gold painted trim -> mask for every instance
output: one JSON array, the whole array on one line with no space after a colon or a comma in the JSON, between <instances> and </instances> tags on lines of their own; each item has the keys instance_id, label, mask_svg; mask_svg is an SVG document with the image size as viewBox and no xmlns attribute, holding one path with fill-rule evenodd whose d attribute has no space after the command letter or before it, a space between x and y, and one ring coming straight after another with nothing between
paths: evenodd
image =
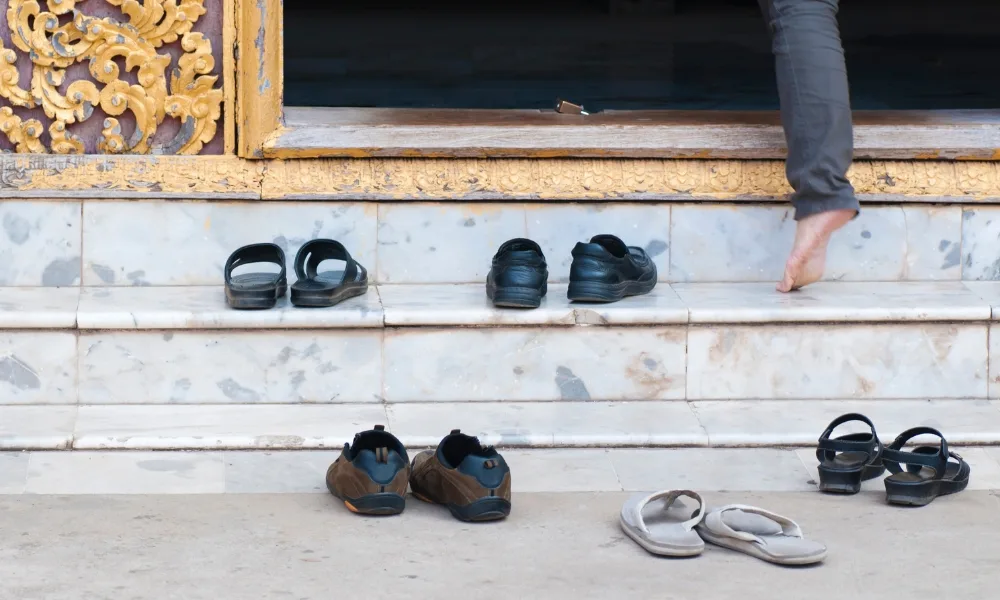
<instances>
[{"instance_id":1,"label":"gold painted trim","mask_svg":"<svg viewBox=\"0 0 1000 600\"><path fill-rule=\"evenodd\" d=\"M507 200L671 200L698 199L727 201L781 199L791 192L784 173L784 161L633 159L315 159L267 162L262 189L263 199L462 200L502 199ZM927 202L971 202L1000 200L1000 162L867 161L854 163L848 175L862 199L916 199Z\"/></svg>"},{"instance_id":2,"label":"gold painted trim","mask_svg":"<svg viewBox=\"0 0 1000 600\"><path fill-rule=\"evenodd\" d=\"M0 154L0 197L173 198L296 200L534 200L635 201L658 200L763 201L783 199L790 191L785 178L783 161L568 159L318 159L287 161L262 161L223 156L61 156ZM1000 162L867 161L854 163L849 176L862 200L896 202L1000 202Z\"/></svg>"},{"instance_id":3,"label":"gold painted trim","mask_svg":"<svg viewBox=\"0 0 1000 600\"><path fill-rule=\"evenodd\" d=\"M86 155L79 156L25 155L0 154L0 198L107 198L260 199L263 167L262 163L242 160L231 156L171 156L167 157Z\"/></svg>"},{"instance_id":4,"label":"gold painted trim","mask_svg":"<svg viewBox=\"0 0 1000 600\"><path fill-rule=\"evenodd\" d=\"M238 155L247 158L263 158L264 142L281 126L283 99L283 73L282 69L283 51L283 11L282 0L237 0L239 23L237 46L237 105Z\"/></svg>"},{"instance_id":5,"label":"gold painted trim","mask_svg":"<svg viewBox=\"0 0 1000 600\"><path fill-rule=\"evenodd\" d=\"M236 151L236 118L237 72L236 68L237 12L237 5L241 0L223 0L223 13L222 50L224 74L223 78L224 100L224 154L233 155Z\"/></svg>"}]
</instances>

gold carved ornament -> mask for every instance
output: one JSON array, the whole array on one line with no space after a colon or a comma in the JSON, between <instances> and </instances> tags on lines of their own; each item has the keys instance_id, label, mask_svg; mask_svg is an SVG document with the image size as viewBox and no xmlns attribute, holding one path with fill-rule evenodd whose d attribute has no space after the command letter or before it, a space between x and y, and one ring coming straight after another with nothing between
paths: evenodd
<instances>
[{"instance_id":1,"label":"gold carved ornament","mask_svg":"<svg viewBox=\"0 0 1000 600\"><path fill-rule=\"evenodd\" d=\"M27 55L33 65L30 89L19 88L18 53L0 41L0 96L13 106L0 106L0 131L7 136L18 153L83 154L85 145L67 126L88 120L98 105L107 115L97 149L104 154L198 154L206 143L214 138L222 111L223 90L215 87L219 77L210 75L215 65L210 41L191 28L206 11L203 0L100 0L119 8L128 19L128 24L109 18L93 18L75 9L86 0L47 0L48 11L42 11L38 0L8 0L7 20L13 45ZM46 127L36 119L22 120L11 107L42 108L52 122L48 127L52 147L46 149L40 138ZM180 132L166 144L153 146L151 140L159 124L168 116L181 122ZM68 66L88 61L91 80L73 81L62 91ZM157 48L180 39L183 53L167 78L171 56L157 53ZM136 125L130 137L124 134L117 117L128 111L134 116ZM135 73L137 85L122 80L117 58L122 60L127 71ZM60 15L73 14L70 22L60 22Z\"/></svg>"}]
</instances>

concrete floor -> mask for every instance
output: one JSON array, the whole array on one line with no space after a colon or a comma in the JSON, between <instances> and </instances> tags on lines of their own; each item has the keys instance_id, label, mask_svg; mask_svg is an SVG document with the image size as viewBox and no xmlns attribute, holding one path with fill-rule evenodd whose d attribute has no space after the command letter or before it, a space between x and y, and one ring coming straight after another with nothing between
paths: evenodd
<instances>
[{"instance_id":1,"label":"concrete floor","mask_svg":"<svg viewBox=\"0 0 1000 600\"><path fill-rule=\"evenodd\" d=\"M776 567L730 551L710 547L702 557L682 560L660 559L648 555L620 533L615 519L626 493L524 493L515 495L513 515L506 522L471 526L453 520L447 511L412 500L401 517L378 519L353 516L329 496L320 494L149 496L0 496L0 598L23 600L183 600L379 598L475 598L574 599L681 598L758 600L780 598L989 598L1000 580L1000 499L992 491L968 491L914 510L886 506L883 493L868 492L852 497L831 497L814 492L706 493L708 503L741 502L756 504L797 519L807 535L828 544L830 556L820 567L793 569Z\"/></svg>"}]
</instances>

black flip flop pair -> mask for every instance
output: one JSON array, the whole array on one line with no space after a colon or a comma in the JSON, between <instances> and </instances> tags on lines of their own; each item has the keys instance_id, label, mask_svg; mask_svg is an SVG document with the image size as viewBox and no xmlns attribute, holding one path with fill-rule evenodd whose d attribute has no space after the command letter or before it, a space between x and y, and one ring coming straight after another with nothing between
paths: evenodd
<instances>
[{"instance_id":1,"label":"black flip flop pair","mask_svg":"<svg viewBox=\"0 0 1000 600\"><path fill-rule=\"evenodd\" d=\"M294 270L298 279L291 287L291 304L302 307L330 307L346 299L364 294L367 290L368 280L366 269L354 260L344 246L338 241L326 239L318 239L308 242L299 249L294 261ZM278 299L284 296L288 288L286 275L284 250L270 242L245 246L235 251L228 259L225 269L225 291L228 304L235 309L265 309L274 307ZM279 273L253 273L232 275L235 268L252 263L274 263L280 266ZM318 272L321 263L327 260L337 260L345 262L344 270Z\"/></svg>"},{"instance_id":2,"label":"black flip flop pair","mask_svg":"<svg viewBox=\"0 0 1000 600\"><path fill-rule=\"evenodd\" d=\"M833 493L854 494L860 491L862 482L879 477L888 469L891 475L884 480L888 502L892 504L915 506L924 506L939 496L960 492L968 486L971 468L957 453L949 451L947 441L938 430L928 427L916 427L903 432L888 447L884 447L878 437L873 424L866 416L858 414L845 414L831 422L819 439L817 449L818 467L821 491ZM872 432L845 435L835 438L829 437L838 426L851 421L865 422ZM907 452L902 449L907 442L920 435L933 435L941 439L939 446L919 446Z\"/></svg>"}]
</instances>

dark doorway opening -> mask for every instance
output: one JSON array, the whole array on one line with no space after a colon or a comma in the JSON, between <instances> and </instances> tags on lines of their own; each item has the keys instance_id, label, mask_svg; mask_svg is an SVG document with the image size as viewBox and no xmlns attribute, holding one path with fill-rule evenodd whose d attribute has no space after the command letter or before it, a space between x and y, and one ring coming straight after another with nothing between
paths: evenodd
<instances>
[{"instance_id":1,"label":"dark doorway opening","mask_svg":"<svg viewBox=\"0 0 1000 600\"><path fill-rule=\"evenodd\" d=\"M335 0L321 4L306 0L284 0L285 104L289 106L527 109L551 108L557 96L584 104L591 110L765 110L778 108L769 39L755 0L509 0L491 3L472 3L467 0L367 0L363 3ZM855 109L883 110L1000 109L1000 77L994 76L1000 60L1000 1L988 0L843 0L840 18Z\"/></svg>"}]
</instances>

